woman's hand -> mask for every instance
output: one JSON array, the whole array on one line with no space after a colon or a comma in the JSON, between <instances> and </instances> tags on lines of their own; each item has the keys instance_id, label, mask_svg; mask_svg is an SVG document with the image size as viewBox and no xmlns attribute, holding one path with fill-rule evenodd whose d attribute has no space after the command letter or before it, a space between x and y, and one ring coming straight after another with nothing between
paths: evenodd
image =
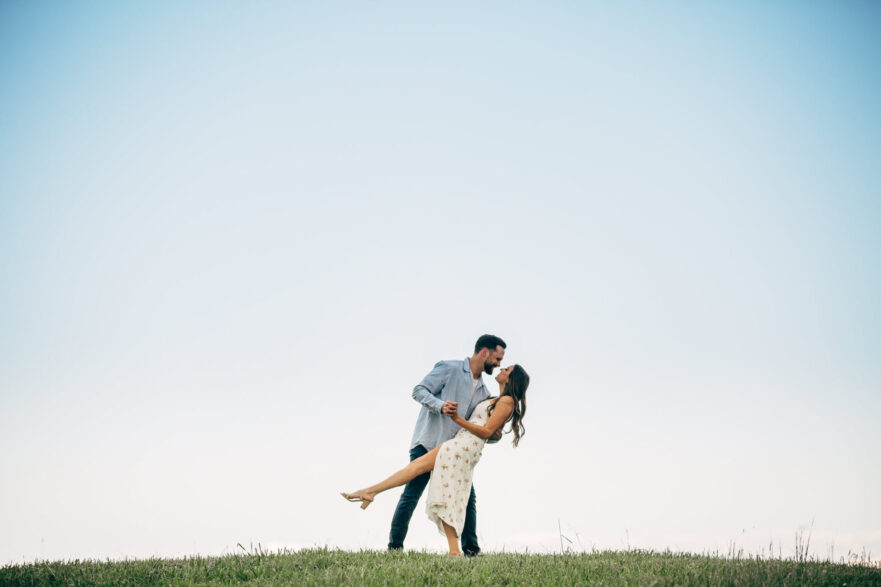
<instances>
[{"instance_id":1,"label":"woman's hand","mask_svg":"<svg viewBox=\"0 0 881 587\"><path fill-rule=\"evenodd\" d=\"M458 411L458 403L456 402L447 401L443 405L441 410L443 414L448 416L456 423L461 425L460 422L465 420L459 416Z\"/></svg>"},{"instance_id":2,"label":"woman's hand","mask_svg":"<svg viewBox=\"0 0 881 587\"><path fill-rule=\"evenodd\" d=\"M502 435L503 431L501 427L495 431L495 433L487 439L487 443L494 444L492 443L497 443L502 437Z\"/></svg>"}]
</instances>

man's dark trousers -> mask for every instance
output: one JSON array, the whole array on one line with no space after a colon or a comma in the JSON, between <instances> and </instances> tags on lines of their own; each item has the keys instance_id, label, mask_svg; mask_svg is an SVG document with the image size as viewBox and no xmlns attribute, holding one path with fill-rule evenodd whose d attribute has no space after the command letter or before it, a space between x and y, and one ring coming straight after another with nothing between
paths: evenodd
<instances>
[{"instance_id":1,"label":"man's dark trousers","mask_svg":"<svg viewBox=\"0 0 881 587\"><path fill-rule=\"evenodd\" d=\"M430 478L431 473L427 472L413 479L406 484L395 511L392 521L388 547L390 550L402 549L412 514ZM476 534L476 498L473 483L466 511L466 516L461 537L462 549L467 556L477 555L480 551ZM412 461L424 455L428 452L422 445L418 445L410 450L410 460Z\"/></svg>"}]
</instances>

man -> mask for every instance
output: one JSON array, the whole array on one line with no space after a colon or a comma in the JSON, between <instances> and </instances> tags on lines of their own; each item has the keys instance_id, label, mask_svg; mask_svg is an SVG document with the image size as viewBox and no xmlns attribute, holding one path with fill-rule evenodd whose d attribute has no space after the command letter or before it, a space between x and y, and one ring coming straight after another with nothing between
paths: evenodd
<instances>
[{"instance_id":1,"label":"man","mask_svg":"<svg viewBox=\"0 0 881 587\"><path fill-rule=\"evenodd\" d=\"M427 376L413 390L412 397L422 405L415 428L410 447L410 461L415 460L449 439L453 438L460 428L449 416L456 412L467 420L477 404L489 397L489 393L481 378L481 373L492 374L494 368L499 367L504 356L506 345L502 339L494 335L484 334L477 341L471 358L438 362ZM407 483L397 505L392 521L388 549L393 550L402 549L412 514L430 478L430 473L425 473ZM462 549L466 556L475 556L480 552L476 532L476 495L472 484L461 541ZM498 441L502 434L499 430L490 442Z\"/></svg>"}]
</instances>

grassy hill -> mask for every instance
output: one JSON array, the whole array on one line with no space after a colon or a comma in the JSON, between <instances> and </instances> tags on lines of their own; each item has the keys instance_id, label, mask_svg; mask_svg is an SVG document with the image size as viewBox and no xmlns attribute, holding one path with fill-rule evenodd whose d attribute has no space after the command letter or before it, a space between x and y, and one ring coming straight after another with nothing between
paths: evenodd
<instances>
[{"instance_id":1,"label":"grassy hill","mask_svg":"<svg viewBox=\"0 0 881 587\"><path fill-rule=\"evenodd\" d=\"M552 555L492 553L473 559L449 559L442 555L419 552L395 553L366 551L362 552L317 549L290 553L233 555L221 557L204 557L118 561L37 562L0 568L0 585L157 585L174 584L333 585L337 584L414 585L565 585L582 584L615 585L881 585L881 568L816 561L798 562L789 560L745 558L734 559L697 555L637 551Z\"/></svg>"}]
</instances>

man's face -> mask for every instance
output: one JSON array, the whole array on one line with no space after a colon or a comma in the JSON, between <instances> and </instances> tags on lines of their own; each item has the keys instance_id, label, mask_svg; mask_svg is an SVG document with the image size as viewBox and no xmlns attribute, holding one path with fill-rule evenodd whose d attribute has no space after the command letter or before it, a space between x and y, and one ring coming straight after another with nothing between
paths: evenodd
<instances>
[{"instance_id":1,"label":"man's face","mask_svg":"<svg viewBox=\"0 0 881 587\"><path fill-rule=\"evenodd\" d=\"M488 349L483 349L487 354L484 364L484 372L489 375L491 375L494 369L500 365L504 357L505 350L502 346L497 346L495 351L491 351Z\"/></svg>"}]
</instances>

